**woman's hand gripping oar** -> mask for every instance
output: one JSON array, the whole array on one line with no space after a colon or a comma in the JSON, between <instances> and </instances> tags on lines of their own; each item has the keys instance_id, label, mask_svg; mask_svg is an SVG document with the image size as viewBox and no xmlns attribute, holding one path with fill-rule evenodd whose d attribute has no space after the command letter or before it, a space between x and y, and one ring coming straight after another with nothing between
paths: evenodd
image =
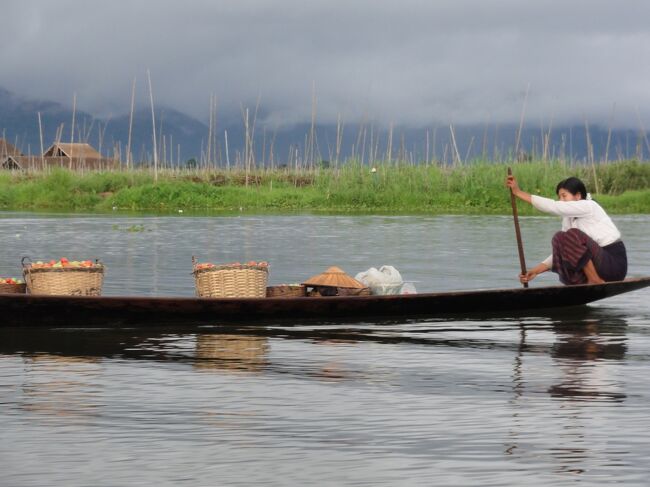
<instances>
[{"instance_id":1,"label":"woman's hand gripping oar","mask_svg":"<svg viewBox=\"0 0 650 487\"><path fill-rule=\"evenodd\" d=\"M521 270L521 275L526 275L527 273L525 260L522 239L519 224L517 206L516 202L516 198L511 188L509 188L510 192L514 224ZM508 166L507 173L508 177L512 176L512 170ZM528 283L523 281L523 287L528 289Z\"/></svg>"}]
</instances>

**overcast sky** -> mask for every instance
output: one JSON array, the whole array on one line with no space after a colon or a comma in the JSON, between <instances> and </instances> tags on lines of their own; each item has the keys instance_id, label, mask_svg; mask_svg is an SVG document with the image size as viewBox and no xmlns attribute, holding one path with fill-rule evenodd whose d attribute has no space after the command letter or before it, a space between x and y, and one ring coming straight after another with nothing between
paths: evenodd
<instances>
[{"instance_id":1,"label":"overcast sky","mask_svg":"<svg viewBox=\"0 0 650 487\"><path fill-rule=\"evenodd\" d=\"M315 93L317 122L364 120L409 125L518 122L525 101L527 123L608 123L613 114L616 124L650 127L650 6L649 0L553 0L532 2L521 0L154 0L2 0L3 31L0 46L0 86L22 96L49 99L70 105L75 93L78 108L103 116L129 112L132 81L137 79L137 103L148 103L147 73L150 69L155 101L207 121L211 93L217 97L218 118L238 116L241 105L253 108L258 98L264 119L281 125L310 120Z\"/></svg>"}]
</instances>

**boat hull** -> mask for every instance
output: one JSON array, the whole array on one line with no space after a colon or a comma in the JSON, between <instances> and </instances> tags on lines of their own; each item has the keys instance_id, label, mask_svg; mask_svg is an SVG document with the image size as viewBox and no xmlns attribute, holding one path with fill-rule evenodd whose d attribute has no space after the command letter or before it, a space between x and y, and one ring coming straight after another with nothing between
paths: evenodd
<instances>
[{"instance_id":1,"label":"boat hull","mask_svg":"<svg viewBox=\"0 0 650 487\"><path fill-rule=\"evenodd\" d=\"M0 294L0 326L65 326L70 327L134 325L147 326L176 323L198 324L247 323L258 325L267 320L285 320L290 324L302 319L370 320L391 317L435 317L449 314L492 313L507 313L525 310L548 309L581 305L650 286L650 276L596 285L555 286L507 289L496 289L386 296L263 298L223 298L217 299L195 298L110 296L98 297Z\"/></svg>"}]
</instances>

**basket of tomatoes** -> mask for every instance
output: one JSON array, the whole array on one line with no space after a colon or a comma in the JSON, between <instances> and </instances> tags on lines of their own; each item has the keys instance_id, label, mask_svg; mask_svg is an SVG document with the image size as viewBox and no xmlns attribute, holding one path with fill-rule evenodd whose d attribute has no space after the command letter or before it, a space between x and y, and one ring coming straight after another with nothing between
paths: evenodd
<instances>
[{"instance_id":1,"label":"basket of tomatoes","mask_svg":"<svg viewBox=\"0 0 650 487\"><path fill-rule=\"evenodd\" d=\"M58 260L27 262L23 258L23 274L27 286L27 290L30 294L47 295L100 296L102 287L105 269L104 265L97 260L71 260L63 257Z\"/></svg>"},{"instance_id":2,"label":"basket of tomatoes","mask_svg":"<svg viewBox=\"0 0 650 487\"><path fill-rule=\"evenodd\" d=\"M20 279L8 277L4 278L0 276L0 294L24 294L26 291L26 285L24 281Z\"/></svg>"}]
</instances>

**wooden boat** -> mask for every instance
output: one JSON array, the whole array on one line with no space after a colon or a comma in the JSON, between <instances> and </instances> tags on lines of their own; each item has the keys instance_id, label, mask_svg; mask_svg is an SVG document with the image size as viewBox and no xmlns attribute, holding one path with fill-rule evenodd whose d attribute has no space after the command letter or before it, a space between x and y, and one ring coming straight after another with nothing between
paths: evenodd
<instances>
[{"instance_id":1,"label":"wooden boat","mask_svg":"<svg viewBox=\"0 0 650 487\"><path fill-rule=\"evenodd\" d=\"M581 305L650 286L650 276L596 285L556 286L506 289L490 289L453 292L426 293L409 295L265 298L220 298L107 296L101 297L0 294L0 326L53 326L72 327L133 325L142 326L156 326L168 324L215 325L235 322L258 326L276 320L284 320L288 324L299 324L306 319L359 321L396 317L405 318L442 316L447 314L506 313Z\"/></svg>"}]
</instances>

